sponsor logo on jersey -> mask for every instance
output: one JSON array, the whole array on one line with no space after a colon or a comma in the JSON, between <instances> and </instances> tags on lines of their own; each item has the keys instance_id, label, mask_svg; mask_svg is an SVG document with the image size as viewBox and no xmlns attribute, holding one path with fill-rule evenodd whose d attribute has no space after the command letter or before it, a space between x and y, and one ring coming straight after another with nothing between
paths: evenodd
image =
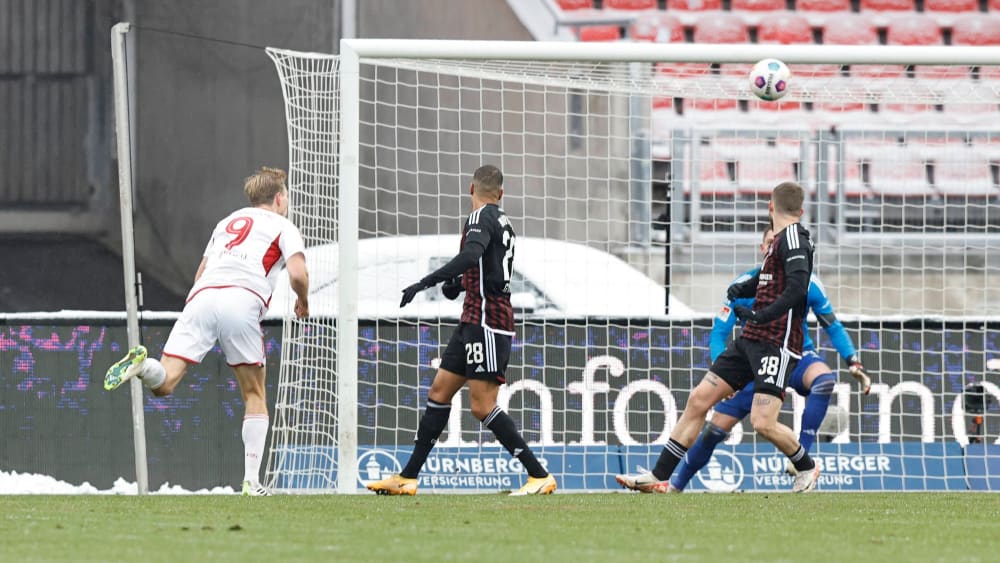
<instances>
[{"instance_id":1,"label":"sponsor logo on jersey","mask_svg":"<svg viewBox=\"0 0 1000 563\"><path fill-rule=\"evenodd\" d=\"M731 307L725 304L720 311L718 315L719 319L724 321L728 319L732 311Z\"/></svg>"}]
</instances>

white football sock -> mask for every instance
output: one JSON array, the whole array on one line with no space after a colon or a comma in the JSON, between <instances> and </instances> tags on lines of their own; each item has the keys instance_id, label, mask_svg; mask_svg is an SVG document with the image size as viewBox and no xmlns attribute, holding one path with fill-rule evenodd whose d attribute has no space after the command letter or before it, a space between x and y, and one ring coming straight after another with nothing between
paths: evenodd
<instances>
[{"instance_id":1,"label":"white football sock","mask_svg":"<svg viewBox=\"0 0 1000 563\"><path fill-rule=\"evenodd\" d=\"M245 470L244 481L259 482L259 476L266 437L269 426L269 417L265 414L249 414L244 417L242 434L245 450Z\"/></svg>"},{"instance_id":2,"label":"white football sock","mask_svg":"<svg viewBox=\"0 0 1000 563\"><path fill-rule=\"evenodd\" d=\"M139 377L144 385L151 389L156 389L162 385L166 377L165 369L158 359L148 358L141 364L140 369Z\"/></svg>"}]
</instances>

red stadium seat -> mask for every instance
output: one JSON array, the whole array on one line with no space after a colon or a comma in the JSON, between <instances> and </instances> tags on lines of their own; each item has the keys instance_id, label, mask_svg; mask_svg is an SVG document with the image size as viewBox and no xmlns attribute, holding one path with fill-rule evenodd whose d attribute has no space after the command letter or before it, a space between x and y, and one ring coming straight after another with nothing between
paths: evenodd
<instances>
[{"instance_id":1,"label":"red stadium seat","mask_svg":"<svg viewBox=\"0 0 1000 563\"><path fill-rule=\"evenodd\" d=\"M808 44L813 43L813 37L812 28L804 16L791 12L784 12L763 15L758 26L757 39L758 43L771 44Z\"/></svg>"},{"instance_id":2,"label":"red stadium seat","mask_svg":"<svg viewBox=\"0 0 1000 563\"><path fill-rule=\"evenodd\" d=\"M607 9L626 10L655 10L657 7L657 0L604 0L603 7Z\"/></svg>"},{"instance_id":3,"label":"red stadium seat","mask_svg":"<svg viewBox=\"0 0 1000 563\"><path fill-rule=\"evenodd\" d=\"M771 11L786 10L786 5L785 0L731 0L731 9L735 11Z\"/></svg>"},{"instance_id":4,"label":"red stadium seat","mask_svg":"<svg viewBox=\"0 0 1000 563\"><path fill-rule=\"evenodd\" d=\"M736 163L736 179L738 191L745 194L769 195L775 185L791 178L796 178L800 155L798 143L794 142L768 142L756 141L740 147Z\"/></svg>"},{"instance_id":5,"label":"red stadium seat","mask_svg":"<svg viewBox=\"0 0 1000 563\"><path fill-rule=\"evenodd\" d=\"M724 44L749 42L749 34L744 21L735 15L724 13L702 16L697 22L694 31L694 43L720 43Z\"/></svg>"},{"instance_id":6,"label":"red stadium seat","mask_svg":"<svg viewBox=\"0 0 1000 563\"><path fill-rule=\"evenodd\" d=\"M878 32L875 26L869 19L859 16L847 14L829 18L823 29L823 43L838 45L875 45L879 44Z\"/></svg>"},{"instance_id":7,"label":"red stadium seat","mask_svg":"<svg viewBox=\"0 0 1000 563\"><path fill-rule=\"evenodd\" d=\"M952 44L957 45L1000 45L1000 18L977 14L970 14L961 17L954 22L952 33Z\"/></svg>"},{"instance_id":8,"label":"red stadium seat","mask_svg":"<svg viewBox=\"0 0 1000 563\"><path fill-rule=\"evenodd\" d=\"M593 8L593 4L592 0L557 0L558 6L563 10L572 10Z\"/></svg>"},{"instance_id":9,"label":"red stadium seat","mask_svg":"<svg viewBox=\"0 0 1000 563\"><path fill-rule=\"evenodd\" d=\"M802 109L801 102L784 99L773 102L765 101L757 99L751 99L749 106L749 112L760 111L777 112L786 111L797 111Z\"/></svg>"},{"instance_id":10,"label":"red stadium seat","mask_svg":"<svg viewBox=\"0 0 1000 563\"><path fill-rule=\"evenodd\" d=\"M719 99L701 98L684 98L684 110L705 111L722 111L733 110L738 107L738 101L734 98L723 98Z\"/></svg>"},{"instance_id":11,"label":"red stadium seat","mask_svg":"<svg viewBox=\"0 0 1000 563\"><path fill-rule=\"evenodd\" d=\"M854 141L845 143L845 155L848 167L856 167L859 171L855 186L850 181L846 189L848 193L862 194L867 191L880 196L898 198L917 198L932 197L937 194L928 183L926 170L927 164L920 149L904 144L891 141Z\"/></svg>"},{"instance_id":12,"label":"red stadium seat","mask_svg":"<svg viewBox=\"0 0 1000 563\"><path fill-rule=\"evenodd\" d=\"M894 12L905 11L914 12L916 8L914 0L860 0L860 7L861 11L885 12Z\"/></svg>"},{"instance_id":13,"label":"red stadium seat","mask_svg":"<svg viewBox=\"0 0 1000 563\"><path fill-rule=\"evenodd\" d=\"M928 12L976 12L979 8L979 4L978 0L924 0L924 10Z\"/></svg>"},{"instance_id":14,"label":"red stadium seat","mask_svg":"<svg viewBox=\"0 0 1000 563\"><path fill-rule=\"evenodd\" d=\"M716 11L721 10L722 6L721 0L668 0L668 9L680 11Z\"/></svg>"},{"instance_id":15,"label":"red stadium seat","mask_svg":"<svg viewBox=\"0 0 1000 563\"><path fill-rule=\"evenodd\" d=\"M895 16L889 23L887 33L887 44L892 45L903 45L907 46L920 45L938 45L942 43L942 36L940 28L934 20L924 16L914 14Z\"/></svg>"},{"instance_id":16,"label":"red stadium seat","mask_svg":"<svg viewBox=\"0 0 1000 563\"><path fill-rule=\"evenodd\" d=\"M621 28L613 25L607 25L603 26L593 26L581 27L579 31L579 39L582 41L596 42L609 41L618 41L621 37Z\"/></svg>"},{"instance_id":17,"label":"red stadium seat","mask_svg":"<svg viewBox=\"0 0 1000 563\"><path fill-rule=\"evenodd\" d=\"M669 14L654 14L649 16L638 18L630 28L630 37L634 40L661 43L684 43L684 28L679 19Z\"/></svg>"},{"instance_id":18,"label":"red stadium seat","mask_svg":"<svg viewBox=\"0 0 1000 563\"><path fill-rule=\"evenodd\" d=\"M988 0L988 6L990 11L993 12L1000 12L1000 0Z\"/></svg>"},{"instance_id":19,"label":"red stadium seat","mask_svg":"<svg viewBox=\"0 0 1000 563\"><path fill-rule=\"evenodd\" d=\"M664 76L677 77L694 77L708 74L711 70L711 66L706 63L658 63L656 67L656 71Z\"/></svg>"},{"instance_id":20,"label":"red stadium seat","mask_svg":"<svg viewBox=\"0 0 1000 563\"><path fill-rule=\"evenodd\" d=\"M933 186L946 197L961 196L978 197L1000 195L1000 190L993 184L989 158L976 147L961 140L942 140L914 143L914 148L922 151L926 160L931 164L933 172Z\"/></svg>"},{"instance_id":21,"label":"red stadium seat","mask_svg":"<svg viewBox=\"0 0 1000 563\"><path fill-rule=\"evenodd\" d=\"M970 77L969 72L969 67L963 66L916 66L914 70L915 77L922 80L931 80L929 81L964 79Z\"/></svg>"},{"instance_id":22,"label":"red stadium seat","mask_svg":"<svg viewBox=\"0 0 1000 563\"><path fill-rule=\"evenodd\" d=\"M851 12L851 0L796 0L796 11L804 12Z\"/></svg>"}]
</instances>

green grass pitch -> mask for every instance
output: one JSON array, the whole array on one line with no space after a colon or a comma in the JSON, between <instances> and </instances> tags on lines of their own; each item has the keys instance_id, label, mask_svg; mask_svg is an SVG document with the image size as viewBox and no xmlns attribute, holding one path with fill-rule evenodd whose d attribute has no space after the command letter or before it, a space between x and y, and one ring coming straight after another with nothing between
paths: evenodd
<instances>
[{"instance_id":1,"label":"green grass pitch","mask_svg":"<svg viewBox=\"0 0 1000 563\"><path fill-rule=\"evenodd\" d=\"M1000 494L802 494L698 494L676 495L603 494L558 494L546 497L513 498L499 495L420 495L413 497L339 496L285 496L249 498L234 496L0 496L0 557L5 561L498 561L510 562L671 561L1000 561Z\"/></svg>"}]
</instances>

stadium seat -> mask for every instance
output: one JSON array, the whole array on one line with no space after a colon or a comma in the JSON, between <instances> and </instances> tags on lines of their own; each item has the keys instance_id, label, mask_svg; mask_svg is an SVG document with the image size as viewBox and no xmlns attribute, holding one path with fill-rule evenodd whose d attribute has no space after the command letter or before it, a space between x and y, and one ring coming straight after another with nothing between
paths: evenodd
<instances>
[{"instance_id":1,"label":"stadium seat","mask_svg":"<svg viewBox=\"0 0 1000 563\"><path fill-rule=\"evenodd\" d=\"M979 4L978 0L924 0L924 11L929 12L943 12L947 13L962 12L976 12L979 8Z\"/></svg>"},{"instance_id":2,"label":"stadium seat","mask_svg":"<svg viewBox=\"0 0 1000 563\"><path fill-rule=\"evenodd\" d=\"M952 44L957 45L1000 45L1000 18L977 14L970 14L959 17L954 23L952 30Z\"/></svg>"},{"instance_id":3,"label":"stadium seat","mask_svg":"<svg viewBox=\"0 0 1000 563\"><path fill-rule=\"evenodd\" d=\"M731 10L736 11L761 12L770 12L774 11L785 10L787 6L785 0L731 0Z\"/></svg>"},{"instance_id":4,"label":"stadium seat","mask_svg":"<svg viewBox=\"0 0 1000 563\"><path fill-rule=\"evenodd\" d=\"M867 11L874 12L914 12L916 8L914 0L860 0L860 9L863 13Z\"/></svg>"},{"instance_id":5,"label":"stadium seat","mask_svg":"<svg viewBox=\"0 0 1000 563\"><path fill-rule=\"evenodd\" d=\"M796 11L801 12L851 12L851 0L795 0Z\"/></svg>"},{"instance_id":6,"label":"stadium seat","mask_svg":"<svg viewBox=\"0 0 1000 563\"><path fill-rule=\"evenodd\" d=\"M603 5L604 9L627 10L655 10L657 7L657 0L604 0Z\"/></svg>"},{"instance_id":7,"label":"stadium seat","mask_svg":"<svg viewBox=\"0 0 1000 563\"><path fill-rule=\"evenodd\" d=\"M902 45L906 46L923 45L938 45L942 43L942 33L936 22L932 19L921 15L913 14L911 15L896 15L889 23L887 30L887 44L892 45Z\"/></svg>"},{"instance_id":8,"label":"stadium seat","mask_svg":"<svg viewBox=\"0 0 1000 563\"><path fill-rule=\"evenodd\" d=\"M848 167L856 167L859 172L856 185L847 185L847 192L856 195L868 193L885 198L917 198L934 197L936 193L928 182L927 165L921 150L910 145L889 140L881 141L857 141L847 140L845 144L845 155Z\"/></svg>"},{"instance_id":9,"label":"stadium seat","mask_svg":"<svg viewBox=\"0 0 1000 563\"><path fill-rule=\"evenodd\" d=\"M691 110L697 112L714 112L734 110L738 107L738 100L734 98L722 98L718 99L712 98L684 98L683 105L685 111Z\"/></svg>"},{"instance_id":10,"label":"stadium seat","mask_svg":"<svg viewBox=\"0 0 1000 563\"><path fill-rule=\"evenodd\" d=\"M920 150L931 167L932 184L936 190L947 197L960 196L979 197L1000 195L1000 190L994 183L988 157L969 142L950 140L930 140L913 143L915 149Z\"/></svg>"},{"instance_id":11,"label":"stadium seat","mask_svg":"<svg viewBox=\"0 0 1000 563\"><path fill-rule=\"evenodd\" d=\"M832 17L827 21L823 29L823 43L838 45L879 45L878 32L873 22L865 16L850 14L844 14ZM851 76L872 77L894 77L901 76L906 69L902 66L896 65L857 65L851 69Z\"/></svg>"},{"instance_id":12,"label":"stadium seat","mask_svg":"<svg viewBox=\"0 0 1000 563\"><path fill-rule=\"evenodd\" d=\"M714 140L706 138L691 146L692 153L691 158L692 166L697 166L698 189L701 199L709 199L730 198L736 194L737 188L735 181L735 157L731 154L717 150Z\"/></svg>"},{"instance_id":13,"label":"stadium seat","mask_svg":"<svg viewBox=\"0 0 1000 563\"><path fill-rule=\"evenodd\" d=\"M874 24L868 19L861 16L850 14L842 14L828 19L823 28L823 43L838 45L875 45L879 44L878 32Z\"/></svg>"},{"instance_id":14,"label":"stadium seat","mask_svg":"<svg viewBox=\"0 0 1000 563\"><path fill-rule=\"evenodd\" d=\"M988 0L988 7L990 12L1000 12L1000 0Z\"/></svg>"},{"instance_id":15,"label":"stadium seat","mask_svg":"<svg viewBox=\"0 0 1000 563\"><path fill-rule=\"evenodd\" d=\"M634 40L661 43L684 43L684 28L679 19L669 14L651 14L637 19L630 28L630 37Z\"/></svg>"},{"instance_id":16,"label":"stadium seat","mask_svg":"<svg viewBox=\"0 0 1000 563\"><path fill-rule=\"evenodd\" d=\"M582 41L594 42L611 41L618 41L621 37L621 27L613 25L605 25L603 26L588 26L579 28L579 39Z\"/></svg>"},{"instance_id":17,"label":"stadium seat","mask_svg":"<svg viewBox=\"0 0 1000 563\"><path fill-rule=\"evenodd\" d=\"M767 44L813 44L813 35L812 28L804 16L791 12L779 12L762 16L758 26L757 37L757 42Z\"/></svg>"},{"instance_id":18,"label":"stadium seat","mask_svg":"<svg viewBox=\"0 0 1000 563\"><path fill-rule=\"evenodd\" d=\"M798 170L800 154L798 143L792 142L776 142L772 140L757 140L741 145L737 145L735 178L739 193L750 195L768 195L776 184L798 177Z\"/></svg>"},{"instance_id":19,"label":"stadium seat","mask_svg":"<svg viewBox=\"0 0 1000 563\"><path fill-rule=\"evenodd\" d=\"M593 4L592 0L557 0L558 6L563 10L572 10L593 8Z\"/></svg>"},{"instance_id":20,"label":"stadium seat","mask_svg":"<svg viewBox=\"0 0 1000 563\"><path fill-rule=\"evenodd\" d=\"M737 16L725 13L702 16L696 23L693 36L695 43L715 43L728 44L749 42L749 35L745 23Z\"/></svg>"},{"instance_id":21,"label":"stadium seat","mask_svg":"<svg viewBox=\"0 0 1000 563\"><path fill-rule=\"evenodd\" d=\"M668 0L667 6L670 11L717 11L722 9L722 4L721 0Z\"/></svg>"}]
</instances>

